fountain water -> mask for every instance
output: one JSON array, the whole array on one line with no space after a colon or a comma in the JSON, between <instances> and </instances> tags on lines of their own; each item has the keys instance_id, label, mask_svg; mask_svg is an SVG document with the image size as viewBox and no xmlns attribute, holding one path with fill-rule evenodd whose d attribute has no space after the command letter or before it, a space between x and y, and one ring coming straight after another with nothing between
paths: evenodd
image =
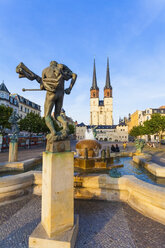
<instances>
[{"instance_id":1,"label":"fountain water","mask_svg":"<svg viewBox=\"0 0 165 248\"><path fill-rule=\"evenodd\" d=\"M94 133L93 135L93 130L91 129L87 130L85 132L85 139L91 140L95 140Z\"/></svg>"}]
</instances>

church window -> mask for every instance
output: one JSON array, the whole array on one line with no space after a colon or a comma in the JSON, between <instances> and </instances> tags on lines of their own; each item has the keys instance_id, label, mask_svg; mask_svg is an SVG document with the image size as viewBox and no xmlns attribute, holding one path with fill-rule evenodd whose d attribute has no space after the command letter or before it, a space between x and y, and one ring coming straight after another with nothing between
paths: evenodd
<instances>
[{"instance_id":1,"label":"church window","mask_svg":"<svg viewBox=\"0 0 165 248\"><path fill-rule=\"evenodd\" d=\"M93 93L93 97L95 97L95 93Z\"/></svg>"},{"instance_id":2,"label":"church window","mask_svg":"<svg viewBox=\"0 0 165 248\"><path fill-rule=\"evenodd\" d=\"M107 96L109 97L109 92L107 92Z\"/></svg>"}]
</instances>

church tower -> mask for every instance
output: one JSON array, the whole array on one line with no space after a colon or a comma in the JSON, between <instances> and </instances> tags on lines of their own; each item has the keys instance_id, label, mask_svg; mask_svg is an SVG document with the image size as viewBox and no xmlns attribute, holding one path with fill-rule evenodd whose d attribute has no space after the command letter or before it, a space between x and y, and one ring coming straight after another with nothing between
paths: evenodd
<instances>
[{"instance_id":1,"label":"church tower","mask_svg":"<svg viewBox=\"0 0 165 248\"><path fill-rule=\"evenodd\" d=\"M109 63L109 58L107 58L107 65L106 76L106 80L104 90L104 103L105 119L106 121L105 125L113 125L113 103L112 92L112 88L110 80Z\"/></svg>"},{"instance_id":2,"label":"church tower","mask_svg":"<svg viewBox=\"0 0 165 248\"><path fill-rule=\"evenodd\" d=\"M95 60L94 58L93 74L93 77L92 86L90 90L90 125L99 125L99 114L98 110L99 104L99 89L97 85L96 71Z\"/></svg>"}]
</instances>

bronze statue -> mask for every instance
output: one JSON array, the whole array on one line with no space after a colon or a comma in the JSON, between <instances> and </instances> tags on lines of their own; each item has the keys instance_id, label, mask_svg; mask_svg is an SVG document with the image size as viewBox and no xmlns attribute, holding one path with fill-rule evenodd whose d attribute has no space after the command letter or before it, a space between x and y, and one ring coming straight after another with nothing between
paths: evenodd
<instances>
[{"instance_id":1,"label":"bronze statue","mask_svg":"<svg viewBox=\"0 0 165 248\"><path fill-rule=\"evenodd\" d=\"M63 103L64 92L66 94L70 94L70 93L75 82L77 77L77 75L71 71L68 67L62 64L59 64L55 61L51 61L49 67L45 68L42 72L42 78L37 75L27 68L22 62L16 67L16 72L20 74L19 75L20 78L25 77L29 79L30 80L36 80L40 85L40 90L47 90L46 95L44 107L44 112L45 120L46 124L50 131L50 134L46 135L49 142L52 142L56 140L62 140L68 137L68 130L67 121L60 115ZM58 122L62 124L63 128L61 132L57 133L54 127L53 121L51 115L53 108L55 106L55 110L54 114L55 120L58 125ZM64 81L71 79L71 82L69 88L65 89L64 88ZM27 89L23 89L24 91Z\"/></svg>"},{"instance_id":2,"label":"bronze statue","mask_svg":"<svg viewBox=\"0 0 165 248\"><path fill-rule=\"evenodd\" d=\"M17 123L20 118L18 114L17 115L16 111L13 111L10 117L9 118L9 123L11 123L12 133L12 135L10 139L11 141L16 142L18 141L18 137L19 131L20 131Z\"/></svg>"}]
</instances>

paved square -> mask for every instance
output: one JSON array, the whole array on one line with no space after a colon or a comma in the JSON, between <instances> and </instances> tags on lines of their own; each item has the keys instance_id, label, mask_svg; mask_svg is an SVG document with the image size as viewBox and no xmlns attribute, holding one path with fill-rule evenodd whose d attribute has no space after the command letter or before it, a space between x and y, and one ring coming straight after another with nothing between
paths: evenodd
<instances>
[{"instance_id":1,"label":"paved square","mask_svg":"<svg viewBox=\"0 0 165 248\"><path fill-rule=\"evenodd\" d=\"M161 248L165 247L165 226L145 217L132 209L127 204L118 202L93 201L79 200L75 200L75 212L79 214L80 219L79 232L75 248L156 248ZM41 207L41 197L37 196L29 196L21 200L0 207L0 248L28 248L28 238L40 221Z\"/></svg>"}]
</instances>

